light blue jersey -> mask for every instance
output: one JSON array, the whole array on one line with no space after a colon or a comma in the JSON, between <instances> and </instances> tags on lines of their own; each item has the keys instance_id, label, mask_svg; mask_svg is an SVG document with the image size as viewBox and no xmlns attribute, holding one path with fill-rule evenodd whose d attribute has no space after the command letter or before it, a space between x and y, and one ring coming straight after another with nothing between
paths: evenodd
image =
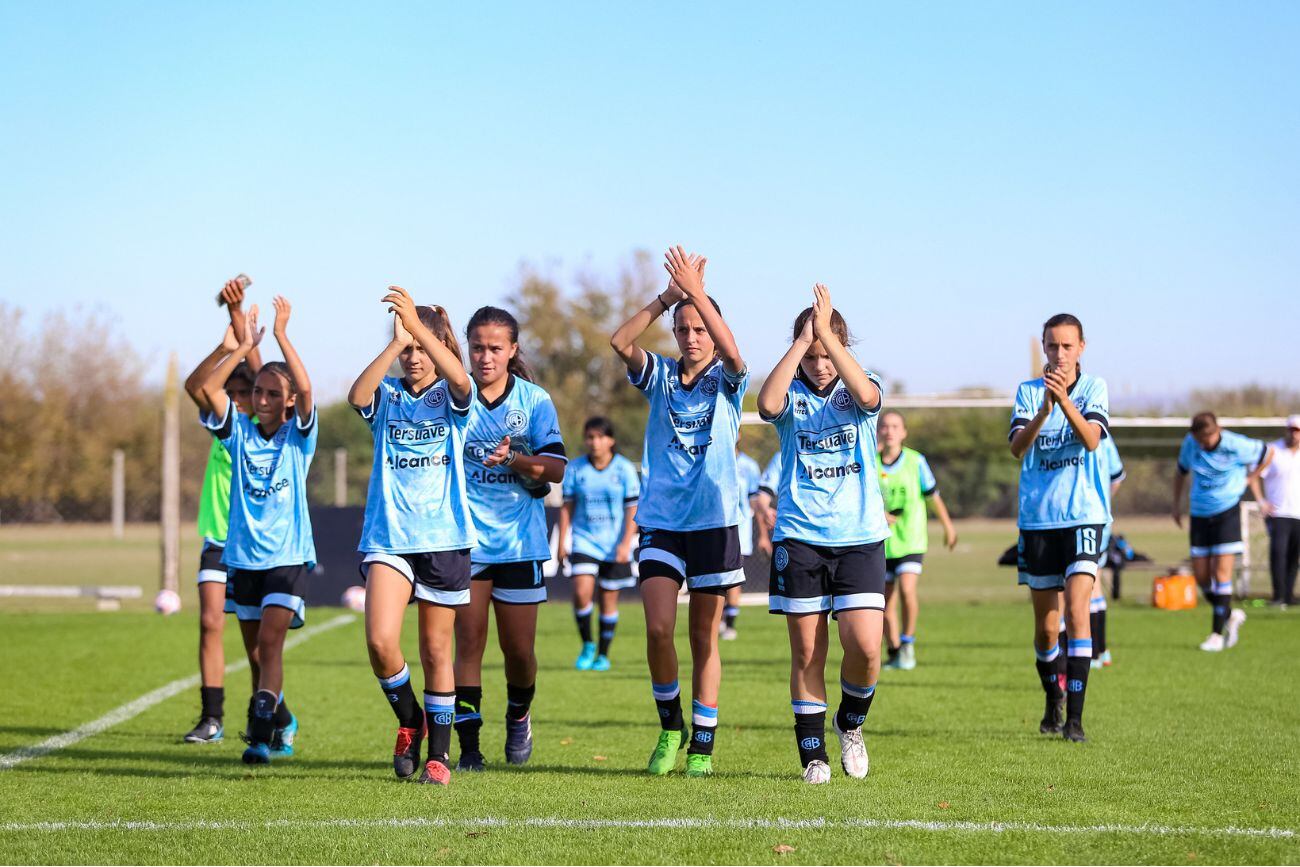
<instances>
[{"instance_id":1,"label":"light blue jersey","mask_svg":"<svg viewBox=\"0 0 1300 867\"><path fill-rule=\"evenodd\" d=\"M781 413L767 420L775 426L780 438L780 464L783 470L779 482L773 542L791 539L810 544L839 547L880 542L889 536L875 464L877 448L876 426L883 399L883 388L876 374L866 374L881 391L881 402L870 411L862 409L838 377L823 390L815 390L799 376L792 381Z\"/></svg>"},{"instance_id":2,"label":"light blue jersey","mask_svg":"<svg viewBox=\"0 0 1300 867\"><path fill-rule=\"evenodd\" d=\"M511 374L505 392L491 404L484 400L481 391L472 406L466 439L464 465L467 475L467 492L479 544L470 555L473 564L488 564L550 559L550 554L543 499L549 485L526 486L523 479L506 466L486 467L484 462L506 435L510 437L512 449L528 455L541 455L567 460L554 404L545 390L531 382Z\"/></svg>"},{"instance_id":3,"label":"light blue jersey","mask_svg":"<svg viewBox=\"0 0 1300 867\"><path fill-rule=\"evenodd\" d=\"M1099 449L1089 452L1079 440L1060 406L1054 403L1051 412L1022 460L1019 482L1019 528L1029 530L1055 529L1110 522L1108 464ZM1068 394L1086 420L1101 425L1103 437L1109 437L1108 387L1103 379L1081 372ZM1015 398L1010 437L1029 425L1040 409L1046 392L1042 377L1020 384Z\"/></svg>"},{"instance_id":4,"label":"light blue jersey","mask_svg":"<svg viewBox=\"0 0 1300 867\"><path fill-rule=\"evenodd\" d=\"M1113 436L1106 436L1100 443L1097 451L1102 454L1109 477L1109 481L1105 489L1105 501L1107 509L1111 510L1113 497L1112 486L1126 479L1126 472L1119 453ZM1111 528L1108 524L1103 531L1100 550L1106 551L1110 548ZM1101 591L1101 585L1098 581L1094 587L1094 600ZM1104 610L1104 595L1101 602Z\"/></svg>"},{"instance_id":5,"label":"light blue jersey","mask_svg":"<svg viewBox=\"0 0 1300 867\"><path fill-rule=\"evenodd\" d=\"M764 469L760 478L760 491L766 492L772 499L774 507L777 500L783 466L782 465L782 450L778 448Z\"/></svg>"},{"instance_id":6,"label":"light blue jersey","mask_svg":"<svg viewBox=\"0 0 1300 867\"><path fill-rule=\"evenodd\" d=\"M571 553L587 556L601 562L615 562L618 545L624 534L626 509L636 504L640 495L640 475L630 460L616 453L604 470L598 470L586 455L578 457L567 465L563 485L563 500L573 508Z\"/></svg>"},{"instance_id":7,"label":"light blue jersey","mask_svg":"<svg viewBox=\"0 0 1300 867\"><path fill-rule=\"evenodd\" d=\"M629 379L646 397L650 404L642 456L648 479L635 517L640 528L689 531L735 526L741 522L735 445L738 436L742 399L750 378L747 370L734 375L727 372L721 360L716 360L688 387L682 383L678 361L645 351L646 363L640 373L629 372Z\"/></svg>"},{"instance_id":8,"label":"light blue jersey","mask_svg":"<svg viewBox=\"0 0 1300 867\"><path fill-rule=\"evenodd\" d=\"M1238 504L1246 490L1248 472L1258 466L1265 456L1268 444L1221 428L1220 443L1210 451L1202 449L1190 433L1183 439L1178 458L1178 469L1180 473L1191 475L1190 498L1190 516L1207 517L1216 515Z\"/></svg>"},{"instance_id":9,"label":"light blue jersey","mask_svg":"<svg viewBox=\"0 0 1300 867\"><path fill-rule=\"evenodd\" d=\"M358 411L372 430L374 453L359 551L366 553L408 554L467 549L477 544L467 496L463 455L470 410L476 394L471 381L471 394L463 405L457 406L445 380L438 380L417 394L401 377L384 377L369 406Z\"/></svg>"},{"instance_id":10,"label":"light blue jersey","mask_svg":"<svg viewBox=\"0 0 1300 867\"><path fill-rule=\"evenodd\" d=\"M759 493L762 472L755 459L742 452L737 452L737 463L740 518L738 529L742 556L747 557L753 555L754 526L753 528L754 510L750 499Z\"/></svg>"},{"instance_id":11,"label":"light blue jersey","mask_svg":"<svg viewBox=\"0 0 1300 867\"><path fill-rule=\"evenodd\" d=\"M306 480L317 442L318 431L316 410L305 423L296 416L281 425L270 439L264 437L255 421L236 410L233 401L228 401L225 416L219 419L209 413L202 420L230 453L232 467L229 528L222 562L233 569L264 570L280 566L307 565L309 569L315 566L316 556L307 500Z\"/></svg>"}]
</instances>

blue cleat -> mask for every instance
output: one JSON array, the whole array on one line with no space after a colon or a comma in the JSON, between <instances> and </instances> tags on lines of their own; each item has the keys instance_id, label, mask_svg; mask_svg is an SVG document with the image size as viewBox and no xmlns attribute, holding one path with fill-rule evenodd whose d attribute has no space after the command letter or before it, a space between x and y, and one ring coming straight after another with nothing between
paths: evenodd
<instances>
[{"instance_id":1,"label":"blue cleat","mask_svg":"<svg viewBox=\"0 0 1300 867\"><path fill-rule=\"evenodd\" d=\"M287 758L294 755L294 743L299 726L296 716L291 713L291 720L285 727L275 729L270 747L271 754L277 758Z\"/></svg>"},{"instance_id":2,"label":"blue cleat","mask_svg":"<svg viewBox=\"0 0 1300 867\"><path fill-rule=\"evenodd\" d=\"M242 757L242 761L246 764L252 765L257 764L269 764L271 760L271 754L270 745L263 743L252 743L245 750Z\"/></svg>"},{"instance_id":3,"label":"blue cleat","mask_svg":"<svg viewBox=\"0 0 1300 867\"><path fill-rule=\"evenodd\" d=\"M592 669L597 657L597 650L596 645L592 642L584 642L580 654L575 663L575 669L581 671L587 671Z\"/></svg>"},{"instance_id":4,"label":"blue cleat","mask_svg":"<svg viewBox=\"0 0 1300 867\"><path fill-rule=\"evenodd\" d=\"M533 748L533 742L531 728L531 714L527 714L522 720L512 720L507 716L506 725L505 758L509 764L520 765L525 764L531 756Z\"/></svg>"},{"instance_id":5,"label":"blue cleat","mask_svg":"<svg viewBox=\"0 0 1300 867\"><path fill-rule=\"evenodd\" d=\"M598 655L591 667L591 671L609 671L611 667L611 663L609 659L606 655Z\"/></svg>"}]
</instances>

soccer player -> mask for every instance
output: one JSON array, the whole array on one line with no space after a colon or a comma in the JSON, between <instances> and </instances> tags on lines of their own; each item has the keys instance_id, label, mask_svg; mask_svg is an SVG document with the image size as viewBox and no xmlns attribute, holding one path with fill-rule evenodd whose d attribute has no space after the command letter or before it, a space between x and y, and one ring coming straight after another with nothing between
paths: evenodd
<instances>
[{"instance_id":1,"label":"soccer player","mask_svg":"<svg viewBox=\"0 0 1300 867\"><path fill-rule=\"evenodd\" d=\"M668 287L614 332L610 345L627 366L629 379L650 403L642 458L648 477L635 517L640 528L639 577L647 629L647 657L662 731L648 763L648 773L661 776L675 770L678 752L689 737L686 773L692 777L709 776L716 739L721 666L718 629L727 587L744 582L738 528L740 520L735 447L748 371L717 303L704 292L704 257L687 256L679 246L667 252ZM689 590L689 636L692 656L693 734L685 727L680 697L678 660L674 640L679 591L684 583ZM673 359L643 350L635 343L658 316L670 311L680 358Z\"/></svg>"},{"instance_id":2,"label":"soccer player","mask_svg":"<svg viewBox=\"0 0 1300 867\"><path fill-rule=\"evenodd\" d=\"M226 570L221 561L228 532L231 468L229 453L214 437L210 447L199 501L198 528L203 540L197 577L200 614L199 664L201 680L201 709L199 721L183 738L186 743L216 743L224 739L224 614L235 612ZM201 387L214 367L237 349L244 330L243 287L236 279L225 283L221 296L227 308L230 323L222 343L201 361L185 382L186 391L198 406L201 415L211 411ZM243 363L233 368L223 388L241 415L250 415L253 383L261 362L259 351L254 347ZM254 629L243 630L254 686L259 676Z\"/></svg>"},{"instance_id":3,"label":"soccer player","mask_svg":"<svg viewBox=\"0 0 1300 867\"><path fill-rule=\"evenodd\" d=\"M242 622L257 622L257 651L260 667L244 763L265 764L272 759L272 739L279 730L276 755L291 756L298 723L283 702L283 648L288 629L303 626L307 577L316 560L307 502L306 479L319 435L311 385L307 372L286 333L292 307L286 299L276 296L273 333L286 361L265 363L257 375L252 396L256 421L237 412L222 387L232 370L257 346L265 330L258 328L257 306L250 309L239 347L213 370L202 386L211 409L203 421L230 453L232 469L229 533L223 559L233 581L236 616Z\"/></svg>"},{"instance_id":4,"label":"soccer player","mask_svg":"<svg viewBox=\"0 0 1300 867\"><path fill-rule=\"evenodd\" d=\"M475 384L461 362L460 348L445 310L437 306L417 306L405 290L394 285L383 300L394 314L392 339L355 381L347 399L372 429L374 454L359 550L365 554L360 568L366 583L366 638L371 667L399 723L392 764L398 779L411 779L421 767L421 744L428 735L428 754L419 783L446 785L450 780L449 750L455 703L453 650L455 614L470 602L470 550L477 542L467 498L463 454ZM423 702L417 701L400 643L404 611L413 597L419 605L419 653L424 675ZM402 378L384 376L395 360L402 366Z\"/></svg>"},{"instance_id":5,"label":"soccer player","mask_svg":"<svg viewBox=\"0 0 1300 867\"><path fill-rule=\"evenodd\" d=\"M1300 413L1287 417L1285 435L1271 444L1272 458L1261 475L1251 477L1251 487L1262 514L1266 520L1270 542L1269 560L1272 583L1272 605L1285 609L1294 603L1294 588L1300 561Z\"/></svg>"},{"instance_id":6,"label":"soccer player","mask_svg":"<svg viewBox=\"0 0 1300 867\"><path fill-rule=\"evenodd\" d=\"M736 458L738 480L739 504L741 519L738 529L742 562L746 562L754 554L756 502L760 492L761 469L753 458L741 451L738 442ZM727 590L720 633L720 638L724 640L735 640L738 634L735 627L740 611L739 607L744 583L731 586Z\"/></svg>"},{"instance_id":7,"label":"soccer player","mask_svg":"<svg viewBox=\"0 0 1300 867\"><path fill-rule=\"evenodd\" d=\"M1019 384L1009 434L1011 454L1020 460L1018 540L1019 583L1030 587L1034 613L1034 642L1039 678L1046 695L1046 709L1039 730L1075 742L1085 742L1082 720L1092 648L1088 603L1103 554L1103 535L1111 519L1108 505L1109 467L1097 450L1103 438L1109 435L1108 392L1105 380L1082 372L1079 362L1086 346L1082 323L1071 314L1057 314L1044 323L1042 341L1049 362L1042 377ZM1056 660L1062 651L1058 641L1062 589L1068 636L1066 690L1063 696L1056 674Z\"/></svg>"},{"instance_id":8,"label":"soccer player","mask_svg":"<svg viewBox=\"0 0 1300 867\"><path fill-rule=\"evenodd\" d=\"M1093 652L1090 668L1095 669L1111 666L1112 657L1107 644L1107 603L1101 582L1097 580L1094 584L1089 603L1091 633L1093 640ZM1107 488L1107 509L1111 508L1114 495L1126 476L1125 470L1113 436L1106 436L1098 448L1107 464L1110 482ZM1111 535L1111 526L1107 524L1100 549L1109 557Z\"/></svg>"},{"instance_id":9,"label":"soccer player","mask_svg":"<svg viewBox=\"0 0 1300 867\"><path fill-rule=\"evenodd\" d=\"M758 530L756 545L770 557L772 553L771 535L775 527L777 497L782 469L781 460L781 452L779 446L768 462L760 477L758 496L753 499Z\"/></svg>"},{"instance_id":10,"label":"soccer player","mask_svg":"<svg viewBox=\"0 0 1300 867\"><path fill-rule=\"evenodd\" d=\"M1182 495L1190 475L1190 552L1195 579L1212 607L1212 632L1199 646L1202 651L1217 652L1237 644L1241 625L1247 620L1244 610L1231 608L1233 570L1237 554L1244 550L1239 504L1248 484L1248 475L1257 477L1269 464L1271 456L1267 444L1221 428L1213 412L1201 412L1193 417L1190 428L1181 445L1174 482L1172 516L1178 527L1182 527Z\"/></svg>"},{"instance_id":11,"label":"soccer player","mask_svg":"<svg viewBox=\"0 0 1300 867\"><path fill-rule=\"evenodd\" d=\"M878 423L879 452L878 459L880 484L892 532L885 544L886 572L886 601L885 630L889 653L886 667L910 670L916 667L915 640L919 609L917 586L928 544L926 500L932 503L944 530L945 544L949 550L955 548L958 538L928 462L922 454L903 445L908 433L902 413L891 410L881 414ZM901 596L903 630L899 632L899 600Z\"/></svg>"},{"instance_id":12,"label":"soccer player","mask_svg":"<svg viewBox=\"0 0 1300 867\"><path fill-rule=\"evenodd\" d=\"M471 553L471 603L456 613L455 725L460 745L458 770L481 771L485 766L478 738L482 724L482 658L486 646L489 608L494 609L499 643L503 652L507 691L505 757L510 765L528 762L533 746L530 711L536 688L537 660L535 650L538 606L548 598L541 566L551 557L543 500L551 483L561 483L567 461L555 407L547 392L535 384L520 352L518 322L510 312L487 305L473 313L466 330L472 374L478 391L471 413L465 455L468 496L479 545Z\"/></svg>"},{"instance_id":13,"label":"soccer player","mask_svg":"<svg viewBox=\"0 0 1300 867\"><path fill-rule=\"evenodd\" d=\"M758 398L759 413L779 432L782 473L780 481L769 588L769 612L786 616L791 652L790 690L796 740L804 782L824 785L831 775L824 739L828 700L825 671L828 648L828 614L836 620L843 656L840 669L841 698L832 722L840 741L842 769L852 778L866 778L870 768L862 730L873 701L880 664L885 582L884 541L889 535L875 462L877 418L884 400L879 378L865 370L849 351L850 336L846 321L833 307L828 289L820 283L814 287L814 304L795 317L792 344L762 386Z\"/></svg>"},{"instance_id":14,"label":"soccer player","mask_svg":"<svg viewBox=\"0 0 1300 867\"><path fill-rule=\"evenodd\" d=\"M582 646L574 667L578 670L608 671L611 666L609 652L619 618L618 591L636 586L630 562L636 529L634 518L641 487L639 473L631 461L617 453L614 427L610 419L595 415L584 422L585 454L568 463L563 480L563 502L558 522L557 562L568 562L573 585L573 609ZM599 646L592 639L592 618L596 585L600 587Z\"/></svg>"}]
</instances>

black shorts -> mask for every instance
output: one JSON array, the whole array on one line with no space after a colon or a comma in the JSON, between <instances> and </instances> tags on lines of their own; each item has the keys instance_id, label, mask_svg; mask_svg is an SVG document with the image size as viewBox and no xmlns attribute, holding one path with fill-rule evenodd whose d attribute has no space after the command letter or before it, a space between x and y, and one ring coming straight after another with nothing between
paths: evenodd
<instances>
[{"instance_id":1,"label":"black shorts","mask_svg":"<svg viewBox=\"0 0 1300 867\"><path fill-rule=\"evenodd\" d=\"M713 594L725 594L728 587L743 583L744 576L738 529L734 526L688 531L641 529L638 554L639 580L643 582L650 577L669 577L680 585L684 582L691 591Z\"/></svg>"},{"instance_id":2,"label":"black shorts","mask_svg":"<svg viewBox=\"0 0 1300 867\"><path fill-rule=\"evenodd\" d=\"M199 584L210 582L226 583L228 578L227 568L222 562L222 557L224 553L224 546L205 540L201 550L197 580Z\"/></svg>"},{"instance_id":3,"label":"black shorts","mask_svg":"<svg viewBox=\"0 0 1300 867\"><path fill-rule=\"evenodd\" d=\"M293 612L294 616L290 628L300 628L305 622L305 594L308 577L308 569L305 563L260 570L230 569L229 580L233 587L236 618L241 621L261 621L263 609L271 606L284 608Z\"/></svg>"},{"instance_id":4,"label":"black shorts","mask_svg":"<svg viewBox=\"0 0 1300 867\"><path fill-rule=\"evenodd\" d=\"M569 557L569 576L590 575L596 576L599 586L605 590L619 590L634 587L636 582L631 563L622 563L614 561L603 561L584 554L574 554Z\"/></svg>"},{"instance_id":5,"label":"black shorts","mask_svg":"<svg viewBox=\"0 0 1300 867\"><path fill-rule=\"evenodd\" d=\"M471 563L470 572L473 581L492 581L492 600L508 604L539 604L547 601L547 592L542 567L542 561L528 560L504 563Z\"/></svg>"},{"instance_id":6,"label":"black shorts","mask_svg":"<svg viewBox=\"0 0 1300 867\"><path fill-rule=\"evenodd\" d=\"M815 545L790 539L774 543L769 583L769 612L776 614L799 614L832 612L834 616L843 611L862 609L884 610L885 569L884 542L838 547Z\"/></svg>"},{"instance_id":7,"label":"black shorts","mask_svg":"<svg viewBox=\"0 0 1300 867\"><path fill-rule=\"evenodd\" d=\"M1063 589L1067 578L1075 574L1086 574L1095 577L1105 556L1104 542L1107 527L1104 523L1071 527L1037 530L1021 529L1018 543L1018 583L1036 590Z\"/></svg>"},{"instance_id":8,"label":"black shorts","mask_svg":"<svg viewBox=\"0 0 1300 867\"><path fill-rule=\"evenodd\" d=\"M923 553L905 555L895 558L889 558L885 559L886 581L892 583L899 574L907 573L919 575L923 572Z\"/></svg>"},{"instance_id":9,"label":"black shorts","mask_svg":"<svg viewBox=\"0 0 1300 867\"><path fill-rule=\"evenodd\" d=\"M381 563L401 573L412 585L412 598L426 603L448 607L457 607L470 604L470 549L465 549L433 552L393 554L374 552L366 554L359 568L364 579L367 575L369 563Z\"/></svg>"},{"instance_id":10,"label":"black shorts","mask_svg":"<svg viewBox=\"0 0 1300 867\"><path fill-rule=\"evenodd\" d=\"M1239 505L1235 505L1230 508L1215 515L1202 517L1194 516L1190 517L1190 556L1195 558L1242 553L1244 548Z\"/></svg>"}]
</instances>

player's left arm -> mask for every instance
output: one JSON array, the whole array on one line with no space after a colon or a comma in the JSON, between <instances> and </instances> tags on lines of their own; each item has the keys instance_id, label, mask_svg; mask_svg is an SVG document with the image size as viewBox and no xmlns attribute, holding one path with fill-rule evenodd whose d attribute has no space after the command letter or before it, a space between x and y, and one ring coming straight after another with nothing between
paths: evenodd
<instances>
[{"instance_id":1,"label":"player's left arm","mask_svg":"<svg viewBox=\"0 0 1300 867\"><path fill-rule=\"evenodd\" d=\"M1106 414L1090 410L1087 415L1080 411L1071 398L1068 391L1069 385L1060 371L1054 368L1044 374L1045 386L1062 410L1080 442L1089 452L1096 451L1106 433L1108 419ZM1101 403L1105 403L1103 394Z\"/></svg>"},{"instance_id":2,"label":"player's left arm","mask_svg":"<svg viewBox=\"0 0 1300 867\"><path fill-rule=\"evenodd\" d=\"M831 328L833 308L829 291L825 285L817 283L814 287L813 332L816 339L821 341L844 385L854 399L859 408L869 413L876 413L881 409L882 395L878 386L843 344Z\"/></svg>"},{"instance_id":3,"label":"player's left arm","mask_svg":"<svg viewBox=\"0 0 1300 867\"><path fill-rule=\"evenodd\" d=\"M547 397L534 407L530 416L530 426L527 434L529 447L534 454L526 455L510 448L510 438L507 434L483 463L490 468L499 465L507 466L519 476L535 482L562 483L567 461L555 408L551 398Z\"/></svg>"},{"instance_id":4,"label":"player's left arm","mask_svg":"<svg viewBox=\"0 0 1300 867\"><path fill-rule=\"evenodd\" d=\"M1271 517L1274 511L1274 506L1266 498L1262 490L1261 477L1271 464L1273 456L1273 447L1263 443L1263 454L1258 463L1247 475L1247 483L1259 506L1261 513L1266 517Z\"/></svg>"},{"instance_id":5,"label":"player's left arm","mask_svg":"<svg viewBox=\"0 0 1300 867\"><path fill-rule=\"evenodd\" d=\"M731 330L705 293L703 274L707 259L702 257L694 261L678 246L667 251L665 267L673 281L693 304L713 342L726 371L733 376L743 373L746 368Z\"/></svg>"},{"instance_id":6,"label":"player's left arm","mask_svg":"<svg viewBox=\"0 0 1300 867\"><path fill-rule=\"evenodd\" d=\"M305 427L312 417L314 406L311 382L305 367L287 335L287 327L291 312L290 302L282 296L276 296L273 300L276 315L273 327L273 333L284 357L285 361L293 380L296 393L295 402L295 411L300 425Z\"/></svg>"}]
</instances>

